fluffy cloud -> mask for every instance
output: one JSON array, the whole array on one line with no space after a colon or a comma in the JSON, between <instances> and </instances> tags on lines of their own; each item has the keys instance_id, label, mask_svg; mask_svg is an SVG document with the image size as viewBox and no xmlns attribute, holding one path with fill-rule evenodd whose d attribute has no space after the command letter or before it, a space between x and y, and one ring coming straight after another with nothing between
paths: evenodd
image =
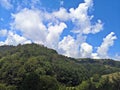
<instances>
[{"instance_id":1,"label":"fluffy cloud","mask_svg":"<svg viewBox=\"0 0 120 90\"><path fill-rule=\"evenodd\" d=\"M19 12L20 13L14 14L12 15L15 20L14 21L12 24L12 27L17 30L21 31L22 34L23 32L23 36L33 41L34 42L42 43L42 45L44 40L45 42L46 33L47 33L46 31L47 29L45 25L43 24L41 18L42 20L42 16L39 15L41 15L39 11L26 9L24 9Z\"/></svg>"},{"instance_id":2,"label":"fluffy cloud","mask_svg":"<svg viewBox=\"0 0 120 90\"><path fill-rule=\"evenodd\" d=\"M46 42L48 47L55 49L57 49L59 40L60 38L60 36L65 28L67 28L66 24L64 23L60 23L59 25L55 25L55 26L50 25L48 28L48 34L46 38Z\"/></svg>"},{"instance_id":3,"label":"fluffy cloud","mask_svg":"<svg viewBox=\"0 0 120 90\"><path fill-rule=\"evenodd\" d=\"M52 13L55 18L65 21L70 19L70 15L65 8L63 8L63 7L58 10L60 11L56 11Z\"/></svg>"},{"instance_id":4,"label":"fluffy cloud","mask_svg":"<svg viewBox=\"0 0 120 90\"><path fill-rule=\"evenodd\" d=\"M48 47L55 49L61 54L71 57L79 58L82 57L86 57L99 58L103 56L105 57L109 55L107 53L108 51L110 46L112 46L116 37L113 32L104 38L103 42L96 52L94 54L93 51L94 47L87 43L86 39L87 39L88 34L95 34L99 32L103 29L103 24L101 20L97 20L97 22L92 22L92 20L94 17L93 15L89 15L89 11L90 9L93 5L93 0L84 0L84 3L80 3L78 7L76 8L71 8L68 10L62 7L57 11L48 12L41 9L37 9L34 5L37 4L38 0L30 0L32 8L20 8L20 9L17 13L11 14L13 21L11 24L11 29L13 29L9 31L5 30L1 30L0 32L1 36L5 36L8 38L4 41L0 42L0 45L8 44L11 45L16 45L20 43L22 44L34 42L34 43L43 44ZM67 32L69 32L73 34L71 35L67 34L69 35L63 36L63 35L65 28L69 28L69 24L65 22L69 21L73 24L73 28ZM30 2L26 2L27 5ZM6 1L8 0L4 0ZM19 34L20 32L20 36Z\"/></svg>"},{"instance_id":5,"label":"fluffy cloud","mask_svg":"<svg viewBox=\"0 0 120 90\"><path fill-rule=\"evenodd\" d=\"M0 46L3 45L17 45L21 43L22 44L32 43L31 42L31 41L26 39L26 38L23 37L10 31L9 31L7 35L6 34L7 39L3 42L4 41L0 42Z\"/></svg>"},{"instance_id":6,"label":"fluffy cloud","mask_svg":"<svg viewBox=\"0 0 120 90\"><path fill-rule=\"evenodd\" d=\"M108 56L108 54L107 54L110 46L113 46L115 38L116 39L118 38L116 37L114 32L112 32L109 34L104 38L102 43L100 47L98 47L97 54L98 52L98 56L102 58L102 57L107 58Z\"/></svg>"},{"instance_id":7,"label":"fluffy cloud","mask_svg":"<svg viewBox=\"0 0 120 90\"><path fill-rule=\"evenodd\" d=\"M82 43L81 46L80 51L81 57L88 58L86 57L91 57L93 51L93 47L87 43Z\"/></svg>"},{"instance_id":8,"label":"fluffy cloud","mask_svg":"<svg viewBox=\"0 0 120 90\"><path fill-rule=\"evenodd\" d=\"M99 20L94 24L91 23L91 21L93 17L93 15L89 16L88 13L89 9L93 6L93 4L92 0L85 0L85 1L84 3L80 3L78 7L74 9L75 8L71 8L70 7L69 12L64 8L63 7L59 9L61 10L54 12L53 11L53 16L54 16L59 19L64 21L69 20L71 20L75 26L77 28L73 31L76 33L88 34L90 33L94 34L100 32L102 30L103 26L102 22L100 21L102 20Z\"/></svg>"},{"instance_id":9,"label":"fluffy cloud","mask_svg":"<svg viewBox=\"0 0 120 90\"><path fill-rule=\"evenodd\" d=\"M98 21L95 25L91 26L91 33L95 34L96 33L101 32L99 31L103 30L103 25L101 21L102 20L98 20Z\"/></svg>"},{"instance_id":10,"label":"fluffy cloud","mask_svg":"<svg viewBox=\"0 0 120 90\"><path fill-rule=\"evenodd\" d=\"M97 24L92 24L91 21L93 17L93 15L89 16L88 13L89 8L93 5L92 0L85 0L85 3L79 4L78 8L75 9L73 8L70 9L70 16L72 17L72 21L76 24L78 29L74 32L86 34L93 33L93 34L97 33L101 31L103 26L102 22L99 20L97 20L99 21L95 23Z\"/></svg>"},{"instance_id":11,"label":"fluffy cloud","mask_svg":"<svg viewBox=\"0 0 120 90\"><path fill-rule=\"evenodd\" d=\"M79 46L76 41L72 36L68 35L69 36L64 37L62 41L60 41L58 46L59 48L59 53L60 53L67 56L72 57L70 56L74 57L78 57L79 51L78 45Z\"/></svg>"},{"instance_id":12,"label":"fluffy cloud","mask_svg":"<svg viewBox=\"0 0 120 90\"><path fill-rule=\"evenodd\" d=\"M52 20L51 20L51 24L49 21L50 20L48 19L52 19L51 17L52 17L52 15L50 16L48 13L43 12L39 10L33 10L27 9L23 9L23 10L16 14L14 14L12 15L14 19L14 22L12 24L12 28L16 29L14 30L19 30L25 38L32 40L32 42L42 44L51 48L57 49L57 45L59 41L60 36L65 28L67 28L67 25L66 24L62 22L57 22L56 24L56 20L54 23L54 19L52 23ZM46 21L48 20L47 25L44 24L45 20Z\"/></svg>"},{"instance_id":13,"label":"fluffy cloud","mask_svg":"<svg viewBox=\"0 0 120 90\"><path fill-rule=\"evenodd\" d=\"M100 59L100 56L99 58L98 53L92 53L91 56L91 58L96 59Z\"/></svg>"}]
</instances>

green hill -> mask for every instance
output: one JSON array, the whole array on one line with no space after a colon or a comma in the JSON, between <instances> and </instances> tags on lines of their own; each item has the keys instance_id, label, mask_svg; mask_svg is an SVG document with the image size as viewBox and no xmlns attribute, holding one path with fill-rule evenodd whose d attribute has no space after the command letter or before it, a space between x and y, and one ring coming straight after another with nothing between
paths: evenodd
<instances>
[{"instance_id":1,"label":"green hill","mask_svg":"<svg viewBox=\"0 0 120 90\"><path fill-rule=\"evenodd\" d=\"M25 44L27 45L9 46L1 46L0 49L0 90L62 90L66 88L64 87L76 87L82 83L83 81L87 80L95 74L104 75L104 74L108 74L120 71L120 62L112 60L106 59L98 60L92 59L86 58L88 59L76 59L68 57L62 56L64 55L59 55L55 50L47 48L42 45L32 44Z\"/></svg>"}]
</instances>

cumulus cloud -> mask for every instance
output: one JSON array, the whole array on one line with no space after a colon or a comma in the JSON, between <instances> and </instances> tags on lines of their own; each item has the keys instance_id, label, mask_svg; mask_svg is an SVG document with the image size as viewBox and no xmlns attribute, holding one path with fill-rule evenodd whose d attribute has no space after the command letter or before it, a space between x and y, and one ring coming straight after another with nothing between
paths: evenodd
<instances>
[{"instance_id":1,"label":"cumulus cloud","mask_svg":"<svg viewBox=\"0 0 120 90\"><path fill-rule=\"evenodd\" d=\"M91 0L85 0L85 1L84 3L80 3L78 7L76 8L70 8L69 11L62 7L59 11L53 12L53 16L54 16L59 19L64 21L71 20L75 26L76 27L75 30L72 30L76 33L88 34L90 33L94 34L99 32L101 31L103 27L103 22L102 24L101 20L99 20L94 24L91 23L91 21L94 16L92 15L89 16L88 13L89 9L93 6L93 1Z\"/></svg>"},{"instance_id":2,"label":"cumulus cloud","mask_svg":"<svg viewBox=\"0 0 120 90\"><path fill-rule=\"evenodd\" d=\"M115 38L116 39L118 38L116 37L114 32L112 32L109 34L104 38L102 43L100 47L98 47L97 54L98 52L98 56L102 58L102 57L107 58L108 58L108 53L107 55L109 48L109 47L113 46Z\"/></svg>"},{"instance_id":3,"label":"cumulus cloud","mask_svg":"<svg viewBox=\"0 0 120 90\"><path fill-rule=\"evenodd\" d=\"M68 35L69 36L64 37L62 41L60 41L58 46L59 48L59 53L60 53L67 56L72 57L70 56L74 57L78 57L79 51L79 46L76 41L72 36Z\"/></svg>"},{"instance_id":4,"label":"cumulus cloud","mask_svg":"<svg viewBox=\"0 0 120 90\"><path fill-rule=\"evenodd\" d=\"M70 16L72 17L72 21L77 25L77 30L75 30L75 32L80 33L87 34L92 33L93 34L97 33L101 31L103 26L102 22L99 20L97 20L99 21L95 23L97 24L92 24L91 21L94 16L93 15L89 16L88 13L89 8L91 7L93 3L92 4L92 0L86 0L85 3L79 4L78 8L75 9L73 8L70 9Z\"/></svg>"},{"instance_id":5,"label":"cumulus cloud","mask_svg":"<svg viewBox=\"0 0 120 90\"><path fill-rule=\"evenodd\" d=\"M48 34L46 38L46 42L48 47L55 49L57 49L59 40L60 40L60 36L65 28L67 28L66 24L64 23L60 23L59 25L55 25L55 26L50 25L48 28Z\"/></svg>"},{"instance_id":6,"label":"cumulus cloud","mask_svg":"<svg viewBox=\"0 0 120 90\"><path fill-rule=\"evenodd\" d=\"M67 26L65 23L61 22L56 23L52 22L52 19L50 24L50 21L49 23L48 21L46 26L44 23L44 22L48 20L49 21L50 18L51 20L51 16L50 15L39 10L33 10L27 9L23 9L23 10L16 14L14 14L12 15L14 19L14 22L12 24L12 28L14 28L16 30L22 31L21 32L24 37L29 39L36 43L43 44L51 48L52 48L56 49L57 47L57 45L59 41L60 36L63 31Z\"/></svg>"},{"instance_id":7,"label":"cumulus cloud","mask_svg":"<svg viewBox=\"0 0 120 90\"><path fill-rule=\"evenodd\" d=\"M92 20L94 17L93 15L89 15L89 11L91 7L92 9L93 4L93 0L84 0L84 3L80 3L77 8L72 8L68 9L68 10L62 7L58 10L56 11L48 12L45 10L38 8L34 7L35 4L37 4L38 0L33 1L34 0L30 0L31 3L32 2L32 7L34 8L20 8L20 10L16 13L11 14L13 21L11 24L11 29L13 29L9 31L5 30L1 30L0 32L1 36L5 36L7 37L5 41L0 42L0 45L8 44L13 45L11 44L16 45L20 43L22 44L34 42L34 43L43 44L48 47L55 49L61 54L71 57L79 58L81 57L85 57L99 58L103 56L106 57L110 46L112 46L116 37L113 32L104 38L103 43L99 46L97 51L94 54L93 51L94 47L88 43L86 41L88 34L95 34L99 32L103 29L103 24L101 20L97 20L96 22L92 22ZM69 21L73 24L73 28L67 32L73 33L71 34L73 35L67 34L69 35L63 36L63 34L65 29L70 27L67 21ZM26 2L27 5L29 2ZM19 33L16 32L20 32L20 36ZM4 0L6 1L8 0ZM103 52L104 50L104 54Z\"/></svg>"},{"instance_id":8,"label":"cumulus cloud","mask_svg":"<svg viewBox=\"0 0 120 90\"><path fill-rule=\"evenodd\" d=\"M62 7L58 10L60 11L55 11L52 13L54 17L61 20L66 21L70 19L70 13L68 13L66 9Z\"/></svg>"},{"instance_id":9,"label":"cumulus cloud","mask_svg":"<svg viewBox=\"0 0 120 90\"><path fill-rule=\"evenodd\" d=\"M22 36L36 43L43 44L48 47L55 49L60 53L67 56L78 57L83 57L88 56L86 57L91 57L93 47L87 43L86 42L87 35L86 37L84 34L94 33L93 34L100 32L103 26L103 25L100 19L99 21L94 24L91 23L91 21L93 17L93 15L89 16L88 13L90 6L91 8L93 4L92 0L85 0L85 2L84 3L80 3L78 7L76 8L71 8L68 10L62 7L57 11L50 12L48 13L47 11L45 12L41 10L35 9L26 9L28 8L23 9L19 12L15 14L12 14L14 21L12 24L12 26L15 30L19 30L22 34ZM69 27L65 22L67 21L71 21L74 25L73 30L72 30L75 36L75 38L72 37L74 36L68 35L69 36L64 36L62 40L60 40L60 37L64 31L65 28ZM87 49L87 50L85 49L86 47ZM77 35L76 33L77 31Z\"/></svg>"},{"instance_id":10,"label":"cumulus cloud","mask_svg":"<svg viewBox=\"0 0 120 90\"><path fill-rule=\"evenodd\" d=\"M15 14L12 15L14 19L14 22L12 23L12 27L17 30L21 31L22 34L23 32L23 36L35 42L42 43L42 45L44 40L45 42L46 33L47 33L46 31L47 29L45 25L43 24L41 18L42 20L42 16L39 15L41 15L39 11L30 10L25 8L26 9L21 10L19 13Z\"/></svg>"},{"instance_id":11,"label":"cumulus cloud","mask_svg":"<svg viewBox=\"0 0 120 90\"><path fill-rule=\"evenodd\" d=\"M103 25L101 21L102 20L98 20L98 21L95 25L91 26L91 33L95 34L96 33L101 32L99 31L103 30Z\"/></svg>"},{"instance_id":12,"label":"cumulus cloud","mask_svg":"<svg viewBox=\"0 0 120 90\"><path fill-rule=\"evenodd\" d=\"M6 34L7 39L3 42L3 41L0 42L0 46L3 45L13 45L24 44L31 43L31 41L26 39L26 38L23 37L10 31L9 31L7 35Z\"/></svg>"},{"instance_id":13,"label":"cumulus cloud","mask_svg":"<svg viewBox=\"0 0 120 90\"><path fill-rule=\"evenodd\" d=\"M102 58L98 56L98 53L92 53L91 56L91 58L95 59L99 59Z\"/></svg>"},{"instance_id":14,"label":"cumulus cloud","mask_svg":"<svg viewBox=\"0 0 120 90\"><path fill-rule=\"evenodd\" d=\"M87 43L82 43L81 46L80 51L81 57L88 58L86 57L91 57L93 51L93 47Z\"/></svg>"}]
</instances>

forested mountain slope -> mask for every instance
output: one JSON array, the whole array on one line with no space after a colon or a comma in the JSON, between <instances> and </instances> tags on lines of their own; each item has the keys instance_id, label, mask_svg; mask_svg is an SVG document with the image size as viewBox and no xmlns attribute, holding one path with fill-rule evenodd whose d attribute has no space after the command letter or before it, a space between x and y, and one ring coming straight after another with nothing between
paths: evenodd
<instances>
[{"instance_id":1,"label":"forested mountain slope","mask_svg":"<svg viewBox=\"0 0 120 90\"><path fill-rule=\"evenodd\" d=\"M108 74L120 71L120 62L112 60L107 59L103 60L98 60L92 59L86 58L88 59L76 59L63 56L58 54L55 50L46 48L42 45L32 44L25 44L27 45L9 46L0 46L0 90L65 90L65 87L76 87L83 83L83 81L89 80L92 76L97 75L95 74L102 76L100 75Z\"/></svg>"}]
</instances>

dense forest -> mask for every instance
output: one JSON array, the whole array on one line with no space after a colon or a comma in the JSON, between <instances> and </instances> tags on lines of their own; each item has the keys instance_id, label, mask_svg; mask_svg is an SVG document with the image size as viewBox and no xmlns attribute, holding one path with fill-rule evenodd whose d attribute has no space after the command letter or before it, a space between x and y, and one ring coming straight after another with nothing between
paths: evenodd
<instances>
[{"instance_id":1,"label":"dense forest","mask_svg":"<svg viewBox=\"0 0 120 90\"><path fill-rule=\"evenodd\" d=\"M60 55L54 50L43 46L44 45L32 44L25 44L27 45L10 46L4 45L6 46L0 46L0 90L120 90L120 62L118 61L113 60L109 59L92 59L88 58L80 59L76 59Z\"/></svg>"}]
</instances>

